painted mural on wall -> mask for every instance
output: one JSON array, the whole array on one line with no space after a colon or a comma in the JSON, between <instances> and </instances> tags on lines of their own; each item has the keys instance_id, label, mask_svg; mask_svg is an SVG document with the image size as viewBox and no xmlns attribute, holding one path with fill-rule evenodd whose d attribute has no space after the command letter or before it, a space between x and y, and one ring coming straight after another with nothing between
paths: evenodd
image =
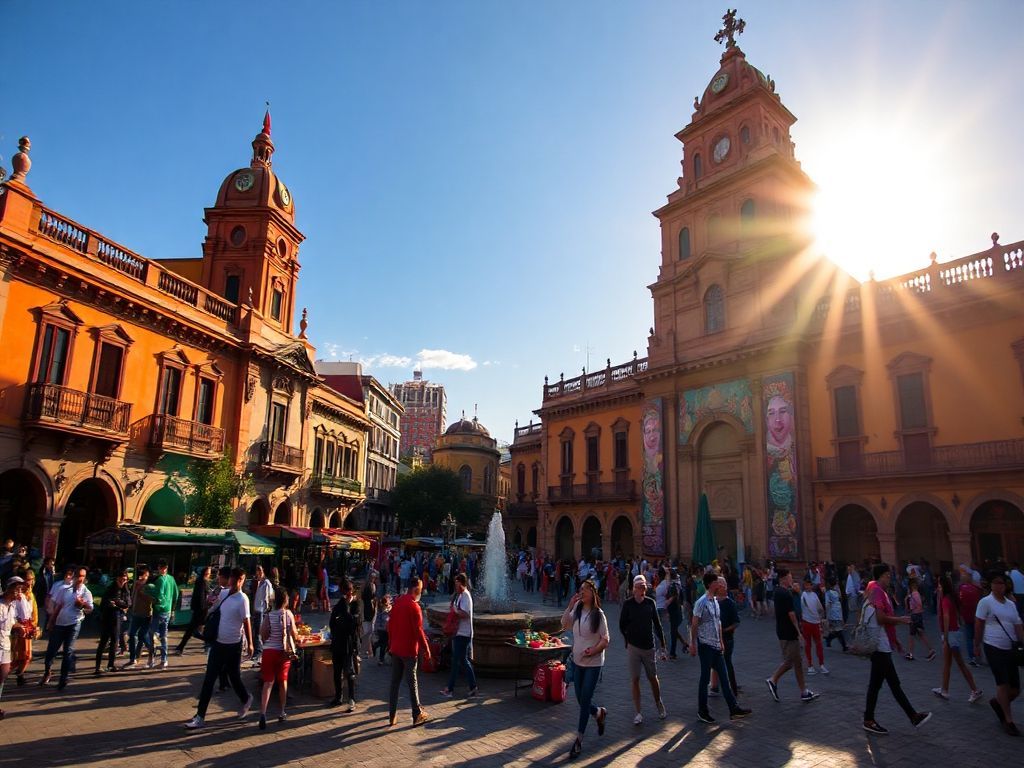
<instances>
[{"instance_id":1,"label":"painted mural on wall","mask_svg":"<svg viewBox=\"0 0 1024 768\"><path fill-rule=\"evenodd\" d=\"M643 552L648 555L662 556L666 555L665 509L663 450L662 398L652 398L644 404L641 421L642 425L644 462L642 485L642 517L641 522L643 542Z\"/></svg>"},{"instance_id":2,"label":"painted mural on wall","mask_svg":"<svg viewBox=\"0 0 1024 768\"><path fill-rule=\"evenodd\" d=\"M684 392L680 397L679 440L680 445L687 443L693 429L702 419L715 417L725 414L731 415L742 423L747 434L754 434L754 422L752 393L749 380L742 379L719 383L711 386Z\"/></svg>"},{"instance_id":3,"label":"painted mural on wall","mask_svg":"<svg viewBox=\"0 0 1024 768\"><path fill-rule=\"evenodd\" d=\"M799 556L797 453L795 438L795 381L791 371L763 378L763 400L765 411L765 425L767 496L769 516L768 551L770 557L795 558Z\"/></svg>"}]
</instances>

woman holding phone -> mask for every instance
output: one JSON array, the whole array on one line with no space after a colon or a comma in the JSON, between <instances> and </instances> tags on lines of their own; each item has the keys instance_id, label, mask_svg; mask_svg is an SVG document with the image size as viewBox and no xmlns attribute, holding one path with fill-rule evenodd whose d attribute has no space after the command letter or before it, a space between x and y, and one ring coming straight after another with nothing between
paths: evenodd
<instances>
[{"instance_id":1,"label":"woman holding phone","mask_svg":"<svg viewBox=\"0 0 1024 768\"><path fill-rule=\"evenodd\" d=\"M572 597L562 617L562 630L572 629L573 634L572 659L575 666L574 681L575 694L579 704L579 713L577 735L570 752L570 757L577 757L582 750L582 742L587 723L592 715L596 720L599 736L604 734L607 709L593 704L593 697L605 660L605 650L609 643L609 632L606 616L601 608L596 586L592 580L588 579L581 583L579 592Z\"/></svg>"}]
</instances>

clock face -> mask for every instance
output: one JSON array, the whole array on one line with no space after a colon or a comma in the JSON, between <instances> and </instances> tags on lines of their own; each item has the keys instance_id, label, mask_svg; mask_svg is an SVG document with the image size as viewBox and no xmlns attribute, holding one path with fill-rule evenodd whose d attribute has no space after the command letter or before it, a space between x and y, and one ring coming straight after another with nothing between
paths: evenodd
<instances>
[{"instance_id":1,"label":"clock face","mask_svg":"<svg viewBox=\"0 0 1024 768\"><path fill-rule=\"evenodd\" d=\"M290 206L291 200L290 192L284 184L278 181L278 194L282 204L286 207Z\"/></svg>"},{"instance_id":2,"label":"clock face","mask_svg":"<svg viewBox=\"0 0 1024 768\"><path fill-rule=\"evenodd\" d=\"M731 144L728 136L724 136L714 145L713 152L713 158L716 163L720 163L725 159L729 152Z\"/></svg>"},{"instance_id":3,"label":"clock face","mask_svg":"<svg viewBox=\"0 0 1024 768\"><path fill-rule=\"evenodd\" d=\"M729 74L724 72L714 78L711 84L712 91L716 94L721 93L726 87L729 81Z\"/></svg>"},{"instance_id":4,"label":"clock face","mask_svg":"<svg viewBox=\"0 0 1024 768\"><path fill-rule=\"evenodd\" d=\"M234 182L235 188L240 192L245 192L249 190L253 187L255 180L254 175L247 170L236 175Z\"/></svg>"}]
</instances>

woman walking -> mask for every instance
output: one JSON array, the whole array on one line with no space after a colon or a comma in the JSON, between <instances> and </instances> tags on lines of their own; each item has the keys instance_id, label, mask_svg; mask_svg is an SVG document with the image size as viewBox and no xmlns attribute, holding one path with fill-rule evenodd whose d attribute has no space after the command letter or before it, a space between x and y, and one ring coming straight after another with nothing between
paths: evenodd
<instances>
[{"instance_id":1,"label":"woman walking","mask_svg":"<svg viewBox=\"0 0 1024 768\"><path fill-rule=\"evenodd\" d=\"M905 604L910 618L910 628L908 648L905 658L912 661L915 659L914 654L915 637L919 637L921 641L928 649L927 661L935 659L936 653L931 646L925 634L923 619L924 615L924 608L922 596L919 590L919 583L917 578L910 578L908 584L908 593L905 600Z\"/></svg>"},{"instance_id":2,"label":"woman walking","mask_svg":"<svg viewBox=\"0 0 1024 768\"><path fill-rule=\"evenodd\" d=\"M896 625L910 623L909 616L895 617L892 601L888 593L892 576L890 567L884 563L874 566L874 578L865 592L863 609L866 623L878 633L877 649L870 655L871 667L863 721L863 729L882 736L889 731L875 721L875 709L883 681L887 683L895 699L907 715L914 727L919 727L931 718L931 712L917 712L904 693L892 659L892 652L901 648L896 634Z\"/></svg>"},{"instance_id":3,"label":"woman walking","mask_svg":"<svg viewBox=\"0 0 1024 768\"><path fill-rule=\"evenodd\" d=\"M392 603L390 594L386 594L377 600L376 610L373 623L374 629L376 633L377 643L376 649L378 657L377 666L385 666L385 658L388 651L388 626L392 607Z\"/></svg>"},{"instance_id":4,"label":"woman walking","mask_svg":"<svg viewBox=\"0 0 1024 768\"><path fill-rule=\"evenodd\" d=\"M17 686L25 686L25 679L24 675L32 658L32 642L39 634L39 614L37 601L34 593L35 579L35 573L30 569L24 569L18 575L26 581L23 586L20 607L17 613L17 620L12 637L12 670L16 673Z\"/></svg>"},{"instance_id":5,"label":"woman walking","mask_svg":"<svg viewBox=\"0 0 1024 768\"><path fill-rule=\"evenodd\" d=\"M1024 627L1013 602L1007 599L1006 593L1007 589L1006 578L1002 573L995 573L989 577L991 592L977 603L974 648L977 657L983 647L996 684L996 697L988 701L1007 733L1012 736L1021 736L1020 731L1014 722L1011 708L1020 691L1020 673L1012 650L1014 638L1024 642Z\"/></svg>"},{"instance_id":6,"label":"woman walking","mask_svg":"<svg viewBox=\"0 0 1024 768\"><path fill-rule=\"evenodd\" d=\"M440 692L445 697L452 697L460 668L465 668L468 688L468 696L472 698L477 695L477 683L471 660L471 655L473 632L473 603L465 574L458 574L455 579L455 593L451 606L459 618L457 633L452 637L452 657L450 677L446 688Z\"/></svg>"},{"instance_id":7,"label":"woman walking","mask_svg":"<svg viewBox=\"0 0 1024 768\"><path fill-rule=\"evenodd\" d=\"M833 577L829 580L828 589L825 594L825 601L826 619L828 632L825 638L825 645L830 648L833 639L838 639L844 653L848 650L844 631L843 602L839 592L837 580Z\"/></svg>"},{"instance_id":8,"label":"woman walking","mask_svg":"<svg viewBox=\"0 0 1024 768\"><path fill-rule=\"evenodd\" d=\"M335 696L326 706L331 707L340 706L344 700L342 696L342 687L343 677L348 689L347 712L353 712L355 708L356 662L359 652L361 621L358 612L358 605L354 603L354 589L347 577L342 577L339 587L340 596L332 611L329 623L331 634L331 648Z\"/></svg>"},{"instance_id":9,"label":"woman walking","mask_svg":"<svg viewBox=\"0 0 1024 768\"><path fill-rule=\"evenodd\" d=\"M573 635L572 659L574 664L574 688L579 707L577 735L570 752L570 757L577 757L582 750L582 742L589 719L593 716L597 722L598 734L603 735L605 730L606 708L596 706L593 702L594 693L601 674L605 659L605 652L610 640L607 619L601 607L596 588L592 581L586 580L582 584L579 592L572 597L562 617L562 629L572 629Z\"/></svg>"},{"instance_id":10,"label":"woman walking","mask_svg":"<svg viewBox=\"0 0 1024 768\"><path fill-rule=\"evenodd\" d=\"M297 646L297 635L294 615L288 608L289 602L289 594L284 587L275 590L273 610L268 612L261 627L263 653L260 670L262 683L261 704L258 730L266 730L266 715L271 694L275 681L278 687L280 707L278 722L284 722L287 718L286 708L288 675L290 670L291 653Z\"/></svg>"},{"instance_id":11,"label":"woman walking","mask_svg":"<svg viewBox=\"0 0 1024 768\"><path fill-rule=\"evenodd\" d=\"M964 661L960 649L959 613L960 609L950 576L942 575L939 580L939 628L943 653L942 685L938 688L933 688L932 692L941 699L948 700L949 681L952 663L955 660L960 671L970 688L969 704L973 704L981 698L982 692L977 686L970 670Z\"/></svg>"},{"instance_id":12,"label":"woman walking","mask_svg":"<svg viewBox=\"0 0 1024 768\"><path fill-rule=\"evenodd\" d=\"M206 617L210 587L211 567L207 566L200 569L191 595L190 606L191 615L190 620L175 651L175 656L182 656L188 641L194 634L199 627L203 626Z\"/></svg>"}]
</instances>

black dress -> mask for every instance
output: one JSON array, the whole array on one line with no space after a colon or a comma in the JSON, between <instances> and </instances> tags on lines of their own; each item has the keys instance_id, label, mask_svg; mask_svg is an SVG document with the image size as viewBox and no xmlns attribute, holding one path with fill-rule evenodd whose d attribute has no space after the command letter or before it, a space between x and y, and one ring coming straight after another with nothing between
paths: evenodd
<instances>
[{"instance_id":1,"label":"black dress","mask_svg":"<svg viewBox=\"0 0 1024 768\"><path fill-rule=\"evenodd\" d=\"M332 704L339 704L342 700L342 681L343 675L348 687L347 701L355 701L356 659L359 649L360 631L361 625L358 601L348 603L344 596L338 600L330 616L329 625L331 633L331 648L335 694Z\"/></svg>"}]
</instances>

